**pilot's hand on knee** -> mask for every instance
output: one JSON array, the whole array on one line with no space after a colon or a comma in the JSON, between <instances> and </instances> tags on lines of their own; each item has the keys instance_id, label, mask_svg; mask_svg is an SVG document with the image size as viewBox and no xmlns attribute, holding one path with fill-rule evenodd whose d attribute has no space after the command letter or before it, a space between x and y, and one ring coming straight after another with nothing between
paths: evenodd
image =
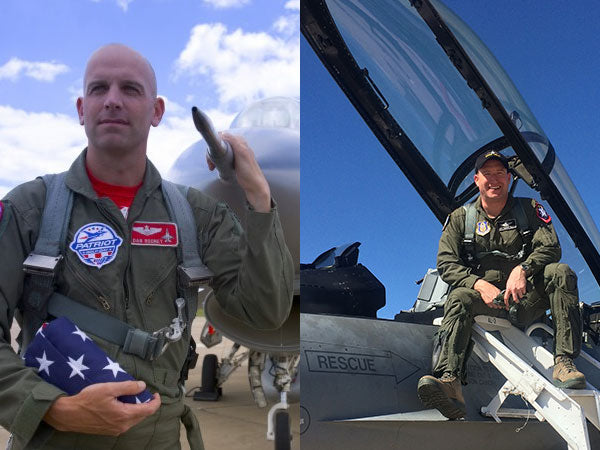
<instances>
[{"instance_id":1,"label":"pilot's hand on knee","mask_svg":"<svg viewBox=\"0 0 600 450\"><path fill-rule=\"evenodd\" d=\"M234 166L237 180L239 185L245 192L248 201L257 212L269 212L271 208L271 197L270 188L266 179L255 158L254 153L243 137L226 133L221 133L222 139L230 144L234 155Z\"/></svg>"},{"instance_id":2,"label":"pilot's hand on knee","mask_svg":"<svg viewBox=\"0 0 600 450\"><path fill-rule=\"evenodd\" d=\"M85 388L75 395L60 397L54 402L44 417L45 421L57 430L83 433L118 436L158 410L161 403L159 394L155 393L153 398L150 402L138 404L123 403L116 398L123 395L137 395L145 389L145 383L140 381L127 381L121 382L98 383Z\"/></svg>"},{"instance_id":3,"label":"pilot's hand on knee","mask_svg":"<svg viewBox=\"0 0 600 450\"><path fill-rule=\"evenodd\" d=\"M501 291L497 287L490 283L482 279L478 279L474 285L474 289L479 292L484 302L488 307L496 309L502 309L504 306L494 304L494 300L498 295Z\"/></svg>"}]
</instances>

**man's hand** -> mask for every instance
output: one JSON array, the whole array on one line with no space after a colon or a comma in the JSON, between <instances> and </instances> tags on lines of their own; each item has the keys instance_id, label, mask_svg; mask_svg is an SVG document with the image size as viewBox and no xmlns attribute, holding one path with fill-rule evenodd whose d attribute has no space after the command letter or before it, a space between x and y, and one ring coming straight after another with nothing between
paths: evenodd
<instances>
[{"instance_id":1,"label":"man's hand","mask_svg":"<svg viewBox=\"0 0 600 450\"><path fill-rule=\"evenodd\" d=\"M511 272L507 281L506 285L506 289L504 297L505 304L506 304L508 310L509 300L510 296L512 296L514 302L519 303L521 299L526 293L526 283L527 283L525 271L520 265L517 265Z\"/></svg>"},{"instance_id":2,"label":"man's hand","mask_svg":"<svg viewBox=\"0 0 600 450\"><path fill-rule=\"evenodd\" d=\"M222 139L230 144L234 155L236 177L239 185L245 192L248 201L257 212L269 212L271 209L271 197L270 188L266 179L255 158L254 153L243 137L224 133L219 133ZM212 171L216 167L207 156L208 167Z\"/></svg>"},{"instance_id":3,"label":"man's hand","mask_svg":"<svg viewBox=\"0 0 600 450\"><path fill-rule=\"evenodd\" d=\"M478 279L474 285L474 289L479 292L484 302L488 307L498 309L503 309L503 306L495 304L494 300L498 295L501 291L497 287L490 283L482 279Z\"/></svg>"},{"instance_id":4,"label":"man's hand","mask_svg":"<svg viewBox=\"0 0 600 450\"><path fill-rule=\"evenodd\" d=\"M141 381L126 381L122 382L99 383L86 387L77 394L72 396L59 397L45 414L44 419L47 423L59 431L63 431L116 436L123 433L141 421L146 417L152 415L160 406L161 402L159 394L155 393L153 398L149 403L131 404L121 402L116 398L123 395L136 395L145 389L145 383Z\"/></svg>"}]
</instances>

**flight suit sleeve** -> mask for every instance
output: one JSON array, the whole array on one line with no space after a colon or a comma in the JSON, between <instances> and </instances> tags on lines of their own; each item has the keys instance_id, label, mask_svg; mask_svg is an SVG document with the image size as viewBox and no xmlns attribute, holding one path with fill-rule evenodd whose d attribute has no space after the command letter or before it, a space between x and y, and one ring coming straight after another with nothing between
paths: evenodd
<instances>
[{"instance_id":1,"label":"flight suit sleeve","mask_svg":"<svg viewBox=\"0 0 600 450\"><path fill-rule=\"evenodd\" d=\"M461 248L464 235L464 226L465 214L464 210L460 208L451 213L443 229L439 244L437 259L437 268L443 281L454 287L465 287L473 289L475 282L482 277L472 274L472 268L467 266L461 256Z\"/></svg>"},{"instance_id":2,"label":"flight suit sleeve","mask_svg":"<svg viewBox=\"0 0 600 450\"><path fill-rule=\"evenodd\" d=\"M217 300L227 313L258 329L276 329L288 318L292 303L294 272L292 258L286 245L276 206L273 201L271 211L266 213L258 212L248 205L245 233L238 219L225 203L216 203L206 224L203 228L201 235L203 261L215 274L213 286Z\"/></svg>"},{"instance_id":3,"label":"flight suit sleeve","mask_svg":"<svg viewBox=\"0 0 600 450\"><path fill-rule=\"evenodd\" d=\"M544 269L546 265L559 261L561 257L561 250L558 238L551 222L551 218L546 212L542 205L538 204L535 200L525 200L528 204L524 206L528 215L529 223L532 228L533 235L531 245L531 252L524 262L531 267L527 274L528 277L535 275Z\"/></svg>"},{"instance_id":4,"label":"flight suit sleeve","mask_svg":"<svg viewBox=\"0 0 600 450\"><path fill-rule=\"evenodd\" d=\"M22 268L22 264L31 247L35 227L33 218L39 215L39 211L19 210L9 201L3 200L3 210L0 222L0 253L2 260L0 267L0 406L0 424L13 434L13 449L23 448L29 443L44 441L52 432L52 428L41 420L55 399L65 393L56 387L42 380L32 368L25 367L22 359L16 354L11 345L10 330L18 303L22 293L24 276Z\"/></svg>"}]
</instances>

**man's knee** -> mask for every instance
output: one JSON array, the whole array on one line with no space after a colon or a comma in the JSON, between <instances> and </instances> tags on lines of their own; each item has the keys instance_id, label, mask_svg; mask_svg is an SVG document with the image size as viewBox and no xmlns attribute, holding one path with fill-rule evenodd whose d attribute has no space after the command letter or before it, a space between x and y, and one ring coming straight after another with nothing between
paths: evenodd
<instances>
[{"instance_id":1,"label":"man's knee","mask_svg":"<svg viewBox=\"0 0 600 450\"><path fill-rule=\"evenodd\" d=\"M575 273L567 264L561 263L553 263L546 266L544 270L544 277L547 288L551 293L553 290L558 289L571 293L577 293L577 277Z\"/></svg>"},{"instance_id":2,"label":"man's knee","mask_svg":"<svg viewBox=\"0 0 600 450\"><path fill-rule=\"evenodd\" d=\"M462 287L459 287L452 290L449 294L444 307L445 315L450 313L455 314L469 314L472 312L473 304L473 300L478 294L474 290Z\"/></svg>"}]
</instances>

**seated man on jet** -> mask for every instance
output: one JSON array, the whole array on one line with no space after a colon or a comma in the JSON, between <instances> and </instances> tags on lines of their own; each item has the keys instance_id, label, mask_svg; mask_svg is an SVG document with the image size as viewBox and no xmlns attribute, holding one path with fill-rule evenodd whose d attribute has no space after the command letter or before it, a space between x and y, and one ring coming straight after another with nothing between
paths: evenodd
<instances>
[{"instance_id":1,"label":"seated man on jet","mask_svg":"<svg viewBox=\"0 0 600 450\"><path fill-rule=\"evenodd\" d=\"M426 406L438 409L446 418L455 419L466 416L466 408L460 385L466 383L466 368L469 354L473 320L475 315L509 316L512 323L519 327L525 327L543 315L547 309L551 309L555 332L553 377L555 386L580 390L586 386L585 376L572 363L581 350L582 328L576 276L569 266L558 262L561 256L560 245L549 216L542 205L531 199L514 198L509 194L510 176L507 159L498 152L493 151L480 155L476 160L474 180L481 196L473 203L452 212L443 228L437 259L437 267L442 279L452 287L445 304L442 324L436 336L436 344L440 348L439 357L433 368L433 376L423 376L418 382L418 395ZM499 295L503 300L494 302Z\"/></svg>"}]
</instances>

